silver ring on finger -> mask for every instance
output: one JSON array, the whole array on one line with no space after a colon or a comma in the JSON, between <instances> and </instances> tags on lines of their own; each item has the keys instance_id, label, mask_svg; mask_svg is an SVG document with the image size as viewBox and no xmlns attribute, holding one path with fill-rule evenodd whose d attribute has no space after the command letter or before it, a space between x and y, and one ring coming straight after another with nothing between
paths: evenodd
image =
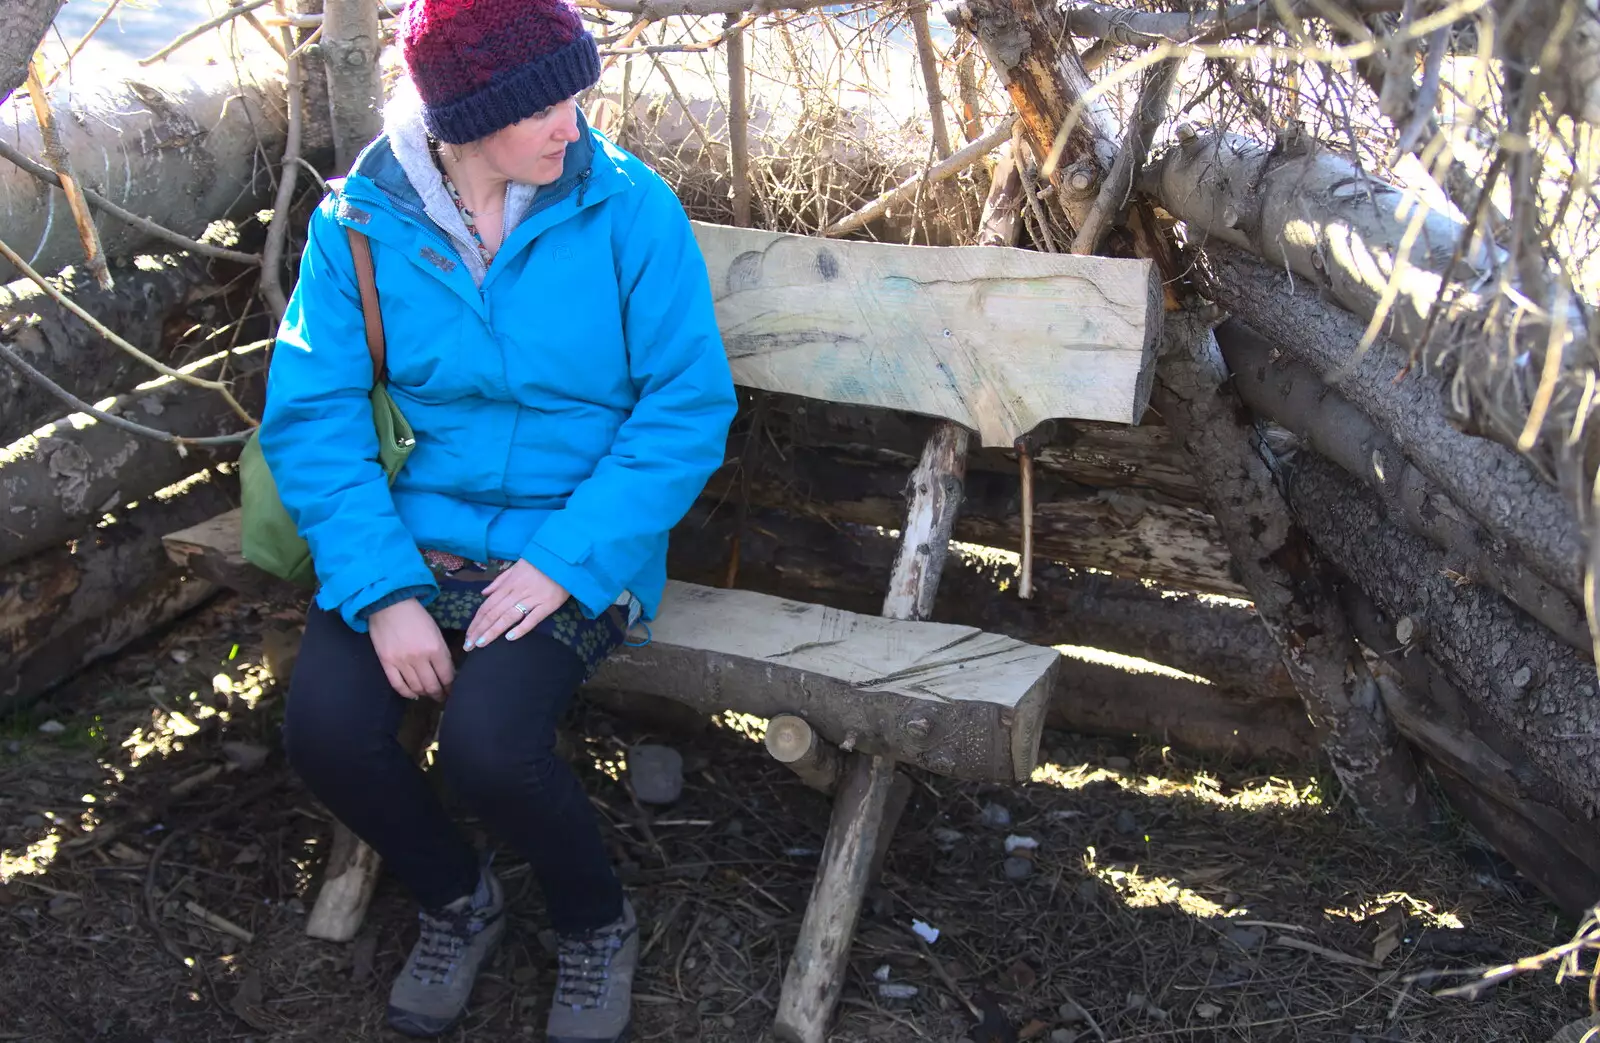
<instances>
[{"instance_id":1,"label":"silver ring on finger","mask_svg":"<svg viewBox=\"0 0 1600 1043\"><path fill-rule=\"evenodd\" d=\"M516 602L513 607L517 611L524 617L528 615L532 610L520 602Z\"/></svg>"}]
</instances>

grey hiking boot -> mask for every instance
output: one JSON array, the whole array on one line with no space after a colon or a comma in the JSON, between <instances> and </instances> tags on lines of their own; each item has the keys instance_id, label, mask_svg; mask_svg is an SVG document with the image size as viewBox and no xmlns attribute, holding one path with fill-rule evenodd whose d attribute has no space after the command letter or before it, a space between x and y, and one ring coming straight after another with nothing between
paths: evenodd
<instances>
[{"instance_id":1,"label":"grey hiking boot","mask_svg":"<svg viewBox=\"0 0 1600 1043\"><path fill-rule=\"evenodd\" d=\"M420 936L391 990L388 1008L388 1025L407 1036L432 1037L447 1032L461 1020L479 972L499 942L505 928L503 891L495 875L485 866L476 891L437 911L422 910Z\"/></svg>"},{"instance_id":2,"label":"grey hiking boot","mask_svg":"<svg viewBox=\"0 0 1600 1043\"><path fill-rule=\"evenodd\" d=\"M632 988L639 950L637 921L631 904L625 898L623 916L613 923L585 934L559 937L557 986L547 1025L547 1043L623 1043L630 1025Z\"/></svg>"}]
</instances>

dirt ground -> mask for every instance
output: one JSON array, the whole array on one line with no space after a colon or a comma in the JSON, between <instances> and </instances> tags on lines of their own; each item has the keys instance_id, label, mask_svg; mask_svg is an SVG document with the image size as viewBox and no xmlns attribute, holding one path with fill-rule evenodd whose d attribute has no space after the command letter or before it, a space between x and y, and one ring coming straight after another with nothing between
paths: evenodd
<instances>
[{"instance_id":1,"label":"dirt ground","mask_svg":"<svg viewBox=\"0 0 1600 1043\"><path fill-rule=\"evenodd\" d=\"M1397 839L1364 831L1304 769L1209 765L1146 745L1050 733L1034 783L1005 789L919 775L882 879L865 909L833 1040L902 1041L1406 1041L1539 1043L1586 1008L1585 982L1558 983L1551 971L1510 980L1475 1000L1435 998L1424 972L1498 963L1568 940L1575 926L1448 823L1433 840ZM327 816L287 769L276 737L282 697L264 664L263 631L294 619L294 608L220 599L174 630L89 673L32 714L0 723L0 1041L357 1041L399 1039L382 1027L383 997L415 933L413 908L393 880L385 880L355 943L313 942L303 932L330 832ZM764 1041L825 828L829 806L763 753L757 721L726 719L668 731L583 704L569 721L577 760L641 915L645 954L636 992L636 1040ZM541 940L542 902L526 865L504 851L496 857L512 898L512 930L455 1041L539 1040L554 964ZM685 754L685 796L672 807L640 810L617 769L632 742L669 741ZM1038 841L1025 880L1007 877L1004 844L1010 834ZM909 927L916 919L942 931L926 949ZM880 986L914 985L911 999L884 999ZM1007 809L1009 826L986 824L986 805ZM203 922L201 912L222 918L250 940Z\"/></svg>"}]
</instances>

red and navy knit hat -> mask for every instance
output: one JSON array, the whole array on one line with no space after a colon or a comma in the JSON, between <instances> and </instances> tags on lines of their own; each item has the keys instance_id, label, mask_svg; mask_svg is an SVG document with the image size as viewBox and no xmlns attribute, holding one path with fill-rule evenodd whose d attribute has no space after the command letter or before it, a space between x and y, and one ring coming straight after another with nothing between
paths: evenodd
<instances>
[{"instance_id":1,"label":"red and navy knit hat","mask_svg":"<svg viewBox=\"0 0 1600 1043\"><path fill-rule=\"evenodd\" d=\"M442 142L457 144L471 142L527 118L596 84L601 73L597 46L570 0L412 0L404 13L398 35L404 59L423 102L423 117L428 130Z\"/></svg>"}]
</instances>

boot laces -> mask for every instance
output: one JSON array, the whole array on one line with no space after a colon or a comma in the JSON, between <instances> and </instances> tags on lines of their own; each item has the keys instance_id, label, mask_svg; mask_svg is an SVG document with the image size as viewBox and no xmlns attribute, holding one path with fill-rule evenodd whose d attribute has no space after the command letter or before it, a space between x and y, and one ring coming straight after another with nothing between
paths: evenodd
<instances>
[{"instance_id":1,"label":"boot laces","mask_svg":"<svg viewBox=\"0 0 1600 1043\"><path fill-rule=\"evenodd\" d=\"M610 965L616 954L621 950L628 932L620 921L586 934L560 937L558 951L558 978L556 990L556 1003L576 1010L591 1009L603 1004L610 982Z\"/></svg>"},{"instance_id":2,"label":"boot laces","mask_svg":"<svg viewBox=\"0 0 1600 1043\"><path fill-rule=\"evenodd\" d=\"M424 910L419 915L421 926L417 957L412 968L412 976L426 984L444 984L448 982L459 965L462 954L472 939L483 927L482 920L470 910L431 912Z\"/></svg>"}]
</instances>

